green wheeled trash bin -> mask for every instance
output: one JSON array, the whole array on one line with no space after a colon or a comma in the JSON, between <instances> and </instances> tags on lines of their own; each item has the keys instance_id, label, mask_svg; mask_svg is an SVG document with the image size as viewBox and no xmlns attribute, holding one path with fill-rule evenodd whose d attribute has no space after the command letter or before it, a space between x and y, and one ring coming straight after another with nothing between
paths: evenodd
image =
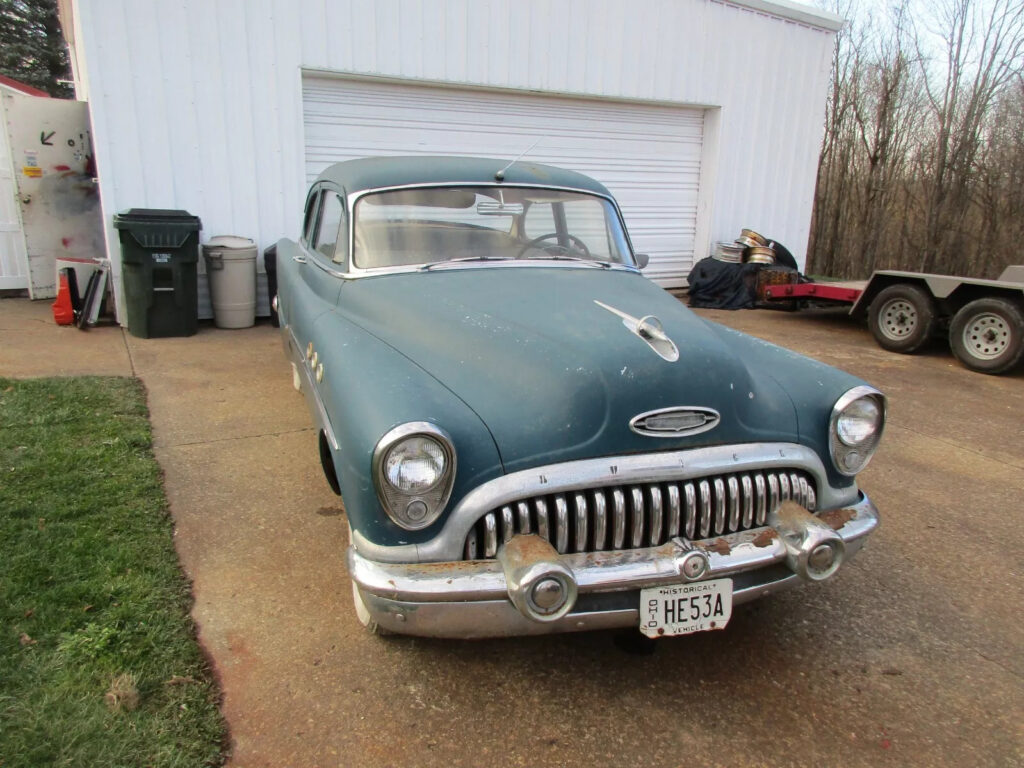
<instances>
[{"instance_id":1,"label":"green wheeled trash bin","mask_svg":"<svg viewBox=\"0 0 1024 768\"><path fill-rule=\"evenodd\" d=\"M114 227L119 231L122 257L122 270L128 329L132 335L143 338L189 336L196 333L198 322L197 269L201 223L199 218L181 210L145 209L134 208L114 216Z\"/></svg>"}]
</instances>

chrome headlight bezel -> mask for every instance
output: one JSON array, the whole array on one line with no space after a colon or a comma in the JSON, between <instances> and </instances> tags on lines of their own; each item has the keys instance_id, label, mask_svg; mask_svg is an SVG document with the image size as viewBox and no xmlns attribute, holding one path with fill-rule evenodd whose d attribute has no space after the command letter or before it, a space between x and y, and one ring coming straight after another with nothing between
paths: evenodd
<instances>
[{"instance_id":1,"label":"chrome headlight bezel","mask_svg":"<svg viewBox=\"0 0 1024 768\"><path fill-rule=\"evenodd\" d=\"M420 530L429 526L436 521L444 509L451 495L456 471L456 456L452 440L444 430L431 422L408 422L395 427L382 436L375 447L372 460L373 478L378 498L384 510L395 524L406 530ZM393 451L406 442L419 437L433 442L443 451L444 465L441 476L438 480L418 493L405 492L391 483L386 474L386 462ZM425 511L420 516L414 513L424 507Z\"/></svg>"},{"instance_id":2,"label":"chrome headlight bezel","mask_svg":"<svg viewBox=\"0 0 1024 768\"><path fill-rule=\"evenodd\" d=\"M878 447L885 427L887 405L885 396L873 387L861 385L847 391L834 403L829 422L829 448L834 467L843 476L854 476L866 468ZM878 413L878 423L876 429L866 438L857 444L850 444L839 437L839 419L850 406L865 398L874 402Z\"/></svg>"}]
</instances>

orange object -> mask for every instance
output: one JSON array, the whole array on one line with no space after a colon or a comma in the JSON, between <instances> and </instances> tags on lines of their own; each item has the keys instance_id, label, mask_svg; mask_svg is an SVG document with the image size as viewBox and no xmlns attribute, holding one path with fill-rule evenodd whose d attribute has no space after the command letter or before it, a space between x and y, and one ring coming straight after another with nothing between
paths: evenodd
<instances>
[{"instance_id":1,"label":"orange object","mask_svg":"<svg viewBox=\"0 0 1024 768\"><path fill-rule=\"evenodd\" d=\"M55 322L59 325L70 325L74 323L74 312L68 275L63 269L60 275L58 291L56 299L52 306L53 313Z\"/></svg>"}]
</instances>

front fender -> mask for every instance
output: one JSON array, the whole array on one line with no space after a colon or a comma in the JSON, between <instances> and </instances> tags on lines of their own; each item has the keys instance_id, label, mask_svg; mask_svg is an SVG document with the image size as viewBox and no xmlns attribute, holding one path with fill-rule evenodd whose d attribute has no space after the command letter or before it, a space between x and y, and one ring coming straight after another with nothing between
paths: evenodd
<instances>
[{"instance_id":1,"label":"front fender","mask_svg":"<svg viewBox=\"0 0 1024 768\"><path fill-rule=\"evenodd\" d=\"M314 344L325 370L322 382L314 383L336 437L339 448L331 450L347 515L353 528L374 543L390 546L427 541L441 529L449 511L473 488L504 473L497 448L488 428L474 411L427 372L376 337L331 310L315 320L313 331ZM411 421L430 421L445 430L452 438L456 452L457 468L452 494L445 512L431 526L419 531L406 531L392 522L379 503L372 475L372 454L379 439L393 427Z\"/></svg>"}]
</instances>

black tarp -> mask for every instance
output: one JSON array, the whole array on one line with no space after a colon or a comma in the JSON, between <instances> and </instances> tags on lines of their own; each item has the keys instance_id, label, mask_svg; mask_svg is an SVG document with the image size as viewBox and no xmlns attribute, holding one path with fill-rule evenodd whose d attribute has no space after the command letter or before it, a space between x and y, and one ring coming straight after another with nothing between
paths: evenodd
<instances>
[{"instance_id":1,"label":"black tarp","mask_svg":"<svg viewBox=\"0 0 1024 768\"><path fill-rule=\"evenodd\" d=\"M695 264L688 277L689 289L689 306L694 307L734 310L753 307L756 299L756 289L757 273L762 265L754 263L728 263L708 257Z\"/></svg>"}]
</instances>

